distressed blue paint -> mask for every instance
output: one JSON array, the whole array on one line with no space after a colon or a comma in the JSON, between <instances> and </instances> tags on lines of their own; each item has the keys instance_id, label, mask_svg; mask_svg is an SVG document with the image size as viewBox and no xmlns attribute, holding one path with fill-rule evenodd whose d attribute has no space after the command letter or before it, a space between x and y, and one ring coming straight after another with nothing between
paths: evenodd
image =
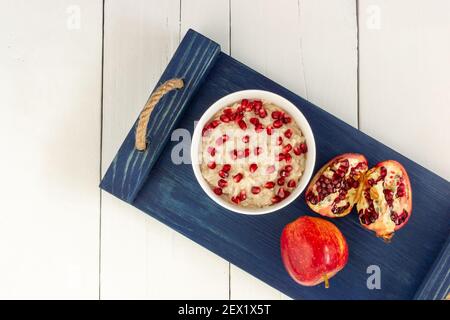
<instances>
[{"instance_id":1,"label":"distressed blue paint","mask_svg":"<svg viewBox=\"0 0 450 320\"><path fill-rule=\"evenodd\" d=\"M356 152L365 154L371 165L386 159L393 159L402 163L409 173L413 189L413 214L407 226L396 234L391 244L386 244L361 227L354 212L345 218L333 220L347 238L350 251L350 259L345 269L332 279L330 290L320 286L309 288L300 286L290 279L285 271L280 258L279 237L284 226L302 215L314 215L307 207L302 196L287 207L275 213L259 216L245 216L227 211L209 199L197 183L190 164L175 165L171 160L171 149L179 142L171 142L163 148L165 141L161 141L162 152L142 160L142 169L133 169L125 176L123 172L126 162L132 151L134 127L130 132L116 158L102 184L102 188L131 204L293 298L306 299L396 299L425 298L441 298L440 292L448 292L448 247L439 255L448 237L450 228L450 183L382 144L221 52L211 69L204 68L205 81L196 94L182 100L189 100L189 105L181 118L178 127L187 129L192 133L194 123L213 102L232 92L245 89L260 89L274 92L293 102L303 113L310 123L315 135L317 147L317 169L334 156L346 152ZM381 269L381 290L368 290L366 286L367 268L371 265L378 265ZM188 56L181 60L179 50L169 65L172 70L180 69L191 60ZM167 119L161 114L162 118L154 116L153 120L169 126L173 118ZM160 157L149 175L150 168L145 161ZM444 271L437 266L431 268L436 259L445 263ZM191 31L181 45L187 47L186 41L192 42L194 37ZM166 71L161 81L167 80ZM156 151L150 147L149 152ZM122 181L126 181L122 189Z\"/></svg>"},{"instance_id":2,"label":"distressed blue paint","mask_svg":"<svg viewBox=\"0 0 450 320\"><path fill-rule=\"evenodd\" d=\"M185 81L182 89L170 92L162 98L153 111L148 124L147 137L148 147L144 152L139 152L134 149L134 140L136 121L121 147L114 160L113 168L109 168L101 183L101 187L127 202L132 202L145 182L148 174L155 164L169 139L171 133L183 115L190 101L201 85L220 53L220 46L216 43L193 30L189 30L178 48L155 88L171 78L181 78Z\"/></svg>"},{"instance_id":3,"label":"distressed blue paint","mask_svg":"<svg viewBox=\"0 0 450 320\"><path fill-rule=\"evenodd\" d=\"M418 290L416 294L415 299L423 300L427 300L431 299L438 300L445 299L450 293L450 237L442 250L428 274L419 290Z\"/></svg>"}]
</instances>

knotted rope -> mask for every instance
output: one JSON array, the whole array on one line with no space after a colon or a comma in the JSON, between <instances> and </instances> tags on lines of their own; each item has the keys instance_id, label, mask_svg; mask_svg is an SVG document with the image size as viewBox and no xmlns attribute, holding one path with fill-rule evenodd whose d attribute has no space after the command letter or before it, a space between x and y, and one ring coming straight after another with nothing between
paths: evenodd
<instances>
[{"instance_id":1,"label":"knotted rope","mask_svg":"<svg viewBox=\"0 0 450 320\"><path fill-rule=\"evenodd\" d=\"M175 89L179 89L183 88L184 84L183 80L178 78L174 78L167 81L161 85L152 93L142 111L139 117L138 123L136 128L135 139L135 148L139 151L144 151L147 146L146 136L147 132L147 128L151 113L161 98L167 93Z\"/></svg>"}]
</instances>

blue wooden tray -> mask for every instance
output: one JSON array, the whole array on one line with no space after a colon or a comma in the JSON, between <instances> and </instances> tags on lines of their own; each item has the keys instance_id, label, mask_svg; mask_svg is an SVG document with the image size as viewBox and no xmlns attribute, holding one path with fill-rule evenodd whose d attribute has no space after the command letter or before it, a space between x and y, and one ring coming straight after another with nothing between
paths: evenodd
<instances>
[{"instance_id":1,"label":"blue wooden tray","mask_svg":"<svg viewBox=\"0 0 450 320\"><path fill-rule=\"evenodd\" d=\"M101 188L143 211L289 296L300 299L443 299L450 291L450 183L419 165L298 96L220 51L219 45L191 29L184 38L157 85L175 77L183 78L186 85L183 89L171 92L164 96L154 110L150 119L147 136L149 145L146 151L140 152L134 149L135 124L131 129L101 183ZM391 244L386 244L360 226L355 212L344 218L333 220L347 238L350 253L348 265L330 281L330 288L326 290L323 286L303 287L295 283L285 271L280 256L279 239L284 226L302 215L317 216L306 207L303 195L287 207L275 213L257 216L247 216L234 213L222 208L209 199L197 183L190 164L174 164L171 160L171 151L176 142L170 142L171 132L176 128L185 128L192 133L194 123L213 102L230 93L245 89L260 89L277 93L294 103L303 113L310 123L315 136L317 147L316 170L336 155L348 152L355 152L365 154L371 166L385 159L393 159L401 162L409 173L413 190L413 209L412 216L407 226L395 234ZM369 275L366 268L375 264L381 268L381 289L368 290L366 283Z\"/></svg>"}]
</instances>

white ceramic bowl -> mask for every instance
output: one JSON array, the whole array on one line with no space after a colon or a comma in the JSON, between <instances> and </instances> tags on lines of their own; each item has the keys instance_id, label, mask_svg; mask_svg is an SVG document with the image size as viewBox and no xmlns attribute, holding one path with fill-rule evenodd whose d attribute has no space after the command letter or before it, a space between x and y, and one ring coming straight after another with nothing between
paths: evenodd
<instances>
[{"instance_id":1,"label":"white ceramic bowl","mask_svg":"<svg viewBox=\"0 0 450 320\"><path fill-rule=\"evenodd\" d=\"M202 188L210 198L223 207L229 210L239 213L253 215L264 214L276 211L288 205L298 197L306 187L312 175L314 168L316 156L316 150L314 137L310 125L302 113L288 100L276 94L267 91L259 90L245 90L232 93L220 99L207 109L197 124L194 131L191 147L191 157L193 169L196 178ZM219 110L236 102L240 101L245 98L250 100L257 99L269 101L283 109L290 114L300 128L306 140L308 148L306 156L305 170L297 186L289 197L276 204L261 208L248 208L230 203L215 194L202 175L199 163L199 148L201 147L202 135L202 129Z\"/></svg>"}]
</instances>

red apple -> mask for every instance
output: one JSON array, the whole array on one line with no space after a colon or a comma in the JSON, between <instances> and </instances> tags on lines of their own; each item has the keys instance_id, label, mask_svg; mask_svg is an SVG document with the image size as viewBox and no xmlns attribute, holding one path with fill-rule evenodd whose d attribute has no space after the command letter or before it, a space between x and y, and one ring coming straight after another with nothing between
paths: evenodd
<instances>
[{"instance_id":1,"label":"red apple","mask_svg":"<svg viewBox=\"0 0 450 320\"><path fill-rule=\"evenodd\" d=\"M328 287L328 279L344 268L348 260L348 247L345 238L336 226L330 222L323 219L304 216L285 226L281 236L281 254L286 269L292 278L301 285L308 286L313 286L325 281L325 287Z\"/></svg>"}]
</instances>

